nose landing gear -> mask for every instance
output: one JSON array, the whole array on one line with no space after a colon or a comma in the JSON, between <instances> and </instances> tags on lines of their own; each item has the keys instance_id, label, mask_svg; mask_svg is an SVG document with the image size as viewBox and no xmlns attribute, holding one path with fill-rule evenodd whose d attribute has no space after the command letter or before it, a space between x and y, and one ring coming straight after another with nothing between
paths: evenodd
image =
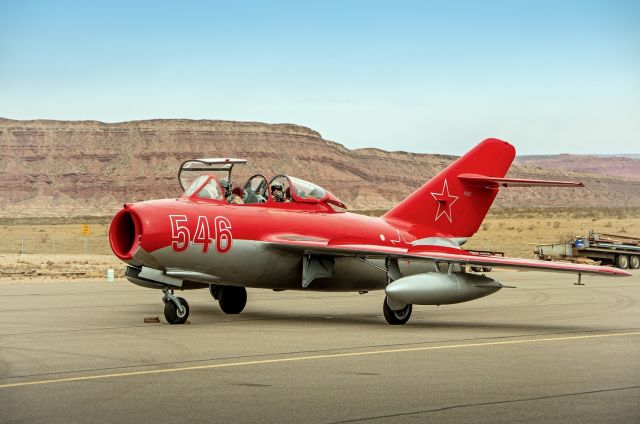
<instances>
[{"instance_id":1,"label":"nose landing gear","mask_svg":"<svg viewBox=\"0 0 640 424\"><path fill-rule=\"evenodd\" d=\"M188 303L184 298L175 296L172 289L164 288L162 293L164 293L163 300L165 304L164 313L166 321L170 324L184 324L188 318L189 312L189 307Z\"/></svg>"}]
</instances>

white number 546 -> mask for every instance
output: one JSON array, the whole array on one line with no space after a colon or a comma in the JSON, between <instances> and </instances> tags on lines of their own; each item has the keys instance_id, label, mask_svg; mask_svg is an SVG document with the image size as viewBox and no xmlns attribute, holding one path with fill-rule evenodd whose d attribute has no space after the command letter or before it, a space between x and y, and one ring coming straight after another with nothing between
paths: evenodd
<instances>
[{"instance_id":1,"label":"white number 546","mask_svg":"<svg viewBox=\"0 0 640 424\"><path fill-rule=\"evenodd\" d=\"M202 253L207 253L210 245L215 238L215 245L216 251L223 254L227 252L231 249L233 240L230 221L225 216L217 216L213 220L209 220L206 216L198 216L195 230L192 235L187 226L188 220L186 215L169 215L171 226L172 248L176 253L184 252L188 247L190 242L202 245Z\"/></svg>"}]
</instances>

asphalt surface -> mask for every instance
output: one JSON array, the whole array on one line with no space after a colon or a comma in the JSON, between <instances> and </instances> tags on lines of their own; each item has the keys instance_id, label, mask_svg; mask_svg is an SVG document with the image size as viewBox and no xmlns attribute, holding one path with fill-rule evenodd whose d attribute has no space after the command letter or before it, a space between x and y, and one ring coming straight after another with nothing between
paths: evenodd
<instances>
[{"instance_id":1,"label":"asphalt surface","mask_svg":"<svg viewBox=\"0 0 640 424\"><path fill-rule=\"evenodd\" d=\"M370 422L580 422L640 422L640 272L629 278L584 277L585 286L574 286L575 276L533 272L492 272L503 283L519 286L473 302L440 307L416 306L407 326L388 326L381 313L382 291L363 295L334 293L249 291L249 303L242 315L224 315L206 290L184 292L191 309L190 324L172 327L164 322L160 292L137 287L125 281L2 284L3 296L0 308L0 422L51 423L96 422L290 422L303 423ZM144 317L160 316L160 323L144 324Z\"/></svg>"}]
</instances>

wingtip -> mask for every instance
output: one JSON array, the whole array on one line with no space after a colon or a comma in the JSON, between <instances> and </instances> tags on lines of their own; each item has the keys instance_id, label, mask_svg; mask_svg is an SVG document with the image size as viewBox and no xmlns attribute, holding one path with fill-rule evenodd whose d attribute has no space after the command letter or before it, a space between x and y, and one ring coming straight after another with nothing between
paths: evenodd
<instances>
[{"instance_id":1,"label":"wingtip","mask_svg":"<svg viewBox=\"0 0 640 424\"><path fill-rule=\"evenodd\" d=\"M616 274L617 276L626 277L632 276L634 275L630 272L625 270L619 269L616 268L617 273Z\"/></svg>"},{"instance_id":2,"label":"wingtip","mask_svg":"<svg viewBox=\"0 0 640 424\"><path fill-rule=\"evenodd\" d=\"M610 276L621 277L627 277L632 276L634 275L630 272L626 270L617 268L612 266L598 266L596 267L602 268L606 270L605 272Z\"/></svg>"}]
</instances>

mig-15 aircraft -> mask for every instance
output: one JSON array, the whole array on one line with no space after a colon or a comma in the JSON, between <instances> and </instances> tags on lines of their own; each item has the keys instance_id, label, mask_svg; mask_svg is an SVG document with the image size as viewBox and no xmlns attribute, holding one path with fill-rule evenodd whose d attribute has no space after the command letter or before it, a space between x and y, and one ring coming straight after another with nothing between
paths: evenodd
<instances>
[{"instance_id":1,"label":"mig-15 aircraft","mask_svg":"<svg viewBox=\"0 0 640 424\"><path fill-rule=\"evenodd\" d=\"M153 200L126 205L113 218L109 232L110 245L116 256L127 263L125 275L134 284L163 290L165 319L172 324L183 324L190 314L187 300L174 294L175 290L207 288L226 314L239 314L247 303L247 287L277 290L302 290L362 293L375 290L386 290L382 306L384 317L389 324L404 324L409 320L413 305L442 305L468 301L492 294L504 287L501 282L482 274L467 271L497 267L576 273L579 281L582 274L625 276L628 272L611 267L512 258L469 251L461 247L478 229L501 187L577 187L582 183L509 178L505 176L515 156L515 148L501 139L485 139L382 216L372 217L346 212L346 206L330 192L310 182L284 174L268 178L261 174L254 175L241 186L233 184L232 169L247 162L243 159L217 158L188 160L180 166L179 181L184 191L180 198Z\"/></svg>"}]
</instances>

